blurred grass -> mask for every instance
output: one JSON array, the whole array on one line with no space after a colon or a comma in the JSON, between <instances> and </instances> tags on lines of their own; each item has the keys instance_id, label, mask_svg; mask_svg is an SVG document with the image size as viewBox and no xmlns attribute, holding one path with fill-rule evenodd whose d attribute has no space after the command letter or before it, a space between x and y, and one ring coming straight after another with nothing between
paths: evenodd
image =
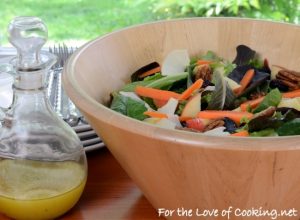
<instances>
[{"instance_id":1,"label":"blurred grass","mask_svg":"<svg viewBox=\"0 0 300 220\"><path fill-rule=\"evenodd\" d=\"M124 27L153 20L154 18L150 8L150 4L146 1L132 0L0 0L0 35L2 35L1 45L7 45L7 26L10 20L17 16L37 16L43 19L48 28L49 38L49 44L56 42L71 42L77 44L81 44L98 36Z\"/></svg>"},{"instance_id":2,"label":"blurred grass","mask_svg":"<svg viewBox=\"0 0 300 220\"><path fill-rule=\"evenodd\" d=\"M208 17L213 16L246 17L273 20L296 23L300 24L300 0L212 0L210 1L204 0L106 0L0 0L0 45L8 45L6 29L9 22L16 16L37 16L43 19L48 27L49 37L48 45L52 45L53 43L64 42L70 45L74 45L79 46L85 42L118 29L129 26L159 19L168 19L172 18L202 16Z\"/></svg>"}]
</instances>

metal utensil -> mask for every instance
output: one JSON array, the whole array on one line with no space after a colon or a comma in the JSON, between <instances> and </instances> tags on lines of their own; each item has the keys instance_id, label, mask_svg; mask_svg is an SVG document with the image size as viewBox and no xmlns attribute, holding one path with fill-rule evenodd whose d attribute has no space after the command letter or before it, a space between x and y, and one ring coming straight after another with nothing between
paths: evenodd
<instances>
[{"instance_id":1,"label":"metal utensil","mask_svg":"<svg viewBox=\"0 0 300 220\"><path fill-rule=\"evenodd\" d=\"M105 146L101 139L97 135L91 127L86 121L80 112L66 94L62 86L61 76L63 67L72 53L77 49L72 47L68 47L64 44L60 44L49 47L49 51L57 56L57 62L50 71L48 75L48 89L47 93L51 104L58 115L74 129L81 141L86 151L90 151L95 149L100 148Z\"/></svg>"},{"instance_id":2,"label":"metal utensil","mask_svg":"<svg viewBox=\"0 0 300 220\"><path fill-rule=\"evenodd\" d=\"M56 112L59 115L71 126L75 126L78 125L82 116L81 114L72 102L65 93L62 87L61 76L62 69L65 63L69 57L74 52L76 48L71 47L67 47L65 44L61 45L59 44L58 46L50 47L49 51L57 56L57 63L53 67L49 74L49 80L48 93L50 101Z\"/></svg>"}]
</instances>

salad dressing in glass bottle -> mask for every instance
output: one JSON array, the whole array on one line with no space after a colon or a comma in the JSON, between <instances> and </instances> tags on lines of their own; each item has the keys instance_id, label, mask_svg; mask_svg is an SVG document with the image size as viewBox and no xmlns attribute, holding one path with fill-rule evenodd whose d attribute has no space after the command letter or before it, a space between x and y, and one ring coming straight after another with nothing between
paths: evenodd
<instances>
[{"instance_id":1,"label":"salad dressing in glass bottle","mask_svg":"<svg viewBox=\"0 0 300 220\"><path fill-rule=\"evenodd\" d=\"M47 39L47 29L45 25L38 17L16 17L9 25L9 40L17 49L18 55L12 61L15 79L13 87L14 95L12 106L6 111L1 119L0 138L0 213L16 219L53 219L63 214L75 205L81 195L85 185L87 174L87 166L85 152L75 132L53 112L46 95L46 75L49 70L56 60L55 56L47 52L42 52L41 49Z\"/></svg>"}]
</instances>

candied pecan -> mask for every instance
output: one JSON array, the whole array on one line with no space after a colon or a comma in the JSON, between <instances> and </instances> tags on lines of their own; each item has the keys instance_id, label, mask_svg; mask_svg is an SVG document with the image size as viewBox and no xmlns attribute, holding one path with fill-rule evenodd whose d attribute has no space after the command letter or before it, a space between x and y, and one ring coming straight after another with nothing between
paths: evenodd
<instances>
[{"instance_id":1,"label":"candied pecan","mask_svg":"<svg viewBox=\"0 0 300 220\"><path fill-rule=\"evenodd\" d=\"M283 69L279 71L277 75L277 77L285 79L288 79L290 81L300 82L300 76L296 74L298 73L294 71L291 71Z\"/></svg>"},{"instance_id":2,"label":"candied pecan","mask_svg":"<svg viewBox=\"0 0 300 220\"><path fill-rule=\"evenodd\" d=\"M222 119L219 119L212 121L208 124L206 126L203 131L204 132L211 130L215 128L220 127L225 125L225 123Z\"/></svg>"},{"instance_id":3,"label":"candied pecan","mask_svg":"<svg viewBox=\"0 0 300 220\"><path fill-rule=\"evenodd\" d=\"M204 64L202 65L196 66L194 70L195 72L195 80L202 79L205 81L206 80L207 80L211 81L212 77L212 74L213 72L211 68L208 64Z\"/></svg>"},{"instance_id":4,"label":"candied pecan","mask_svg":"<svg viewBox=\"0 0 300 220\"><path fill-rule=\"evenodd\" d=\"M295 90L300 88L297 82L292 82L288 80L283 79L279 79L282 84L286 86L291 90Z\"/></svg>"},{"instance_id":5,"label":"candied pecan","mask_svg":"<svg viewBox=\"0 0 300 220\"><path fill-rule=\"evenodd\" d=\"M286 86L291 90L299 89L300 87L299 85L300 81L300 73L293 71L285 69L280 69L282 70L279 70L276 76L276 79L280 81L282 84Z\"/></svg>"}]
</instances>

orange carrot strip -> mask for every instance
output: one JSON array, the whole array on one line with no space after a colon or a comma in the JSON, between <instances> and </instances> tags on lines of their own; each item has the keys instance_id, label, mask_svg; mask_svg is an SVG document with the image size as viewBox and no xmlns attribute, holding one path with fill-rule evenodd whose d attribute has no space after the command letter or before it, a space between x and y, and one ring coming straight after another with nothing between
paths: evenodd
<instances>
[{"instance_id":1,"label":"orange carrot strip","mask_svg":"<svg viewBox=\"0 0 300 220\"><path fill-rule=\"evenodd\" d=\"M235 89L234 90L235 94L239 95L240 94L244 91L251 81L255 74L255 73L254 69L249 69L245 74L240 82L240 84L241 86Z\"/></svg>"},{"instance_id":2,"label":"orange carrot strip","mask_svg":"<svg viewBox=\"0 0 300 220\"><path fill-rule=\"evenodd\" d=\"M241 87L241 86L234 89L233 88L233 92L237 95L241 94Z\"/></svg>"},{"instance_id":3,"label":"orange carrot strip","mask_svg":"<svg viewBox=\"0 0 300 220\"><path fill-rule=\"evenodd\" d=\"M153 102L156 107L159 108L165 105L168 101L168 100L153 99Z\"/></svg>"},{"instance_id":4,"label":"orange carrot strip","mask_svg":"<svg viewBox=\"0 0 300 220\"><path fill-rule=\"evenodd\" d=\"M151 69L139 75L138 78L144 78L153 74L161 71L161 67L159 65L158 67Z\"/></svg>"},{"instance_id":5,"label":"orange carrot strip","mask_svg":"<svg viewBox=\"0 0 300 220\"><path fill-rule=\"evenodd\" d=\"M231 134L230 136L246 137L250 135L249 134L248 131L244 130L245 131L241 131L236 133Z\"/></svg>"},{"instance_id":6,"label":"orange carrot strip","mask_svg":"<svg viewBox=\"0 0 300 220\"><path fill-rule=\"evenodd\" d=\"M212 62L214 61L205 60L197 60L197 65L201 65L214 63Z\"/></svg>"},{"instance_id":7,"label":"orange carrot strip","mask_svg":"<svg viewBox=\"0 0 300 220\"><path fill-rule=\"evenodd\" d=\"M179 121L183 122L194 118L191 117L183 116L179 116Z\"/></svg>"},{"instance_id":8,"label":"orange carrot strip","mask_svg":"<svg viewBox=\"0 0 300 220\"><path fill-rule=\"evenodd\" d=\"M170 91L163 90L151 88L141 86L137 86L135 89L135 93L140 96L152 98L152 99L167 100L167 101L171 98L179 99L180 95L180 94Z\"/></svg>"},{"instance_id":9,"label":"orange carrot strip","mask_svg":"<svg viewBox=\"0 0 300 220\"><path fill-rule=\"evenodd\" d=\"M264 96L258 98L257 99L251 100L245 102L240 105L240 109L243 111L247 111L248 106L250 106L252 109L256 107L261 103L264 98Z\"/></svg>"},{"instance_id":10,"label":"orange carrot strip","mask_svg":"<svg viewBox=\"0 0 300 220\"><path fill-rule=\"evenodd\" d=\"M286 98L291 98L300 97L300 89L292 91L284 93L283 92L283 97Z\"/></svg>"},{"instance_id":11,"label":"orange carrot strip","mask_svg":"<svg viewBox=\"0 0 300 220\"><path fill-rule=\"evenodd\" d=\"M199 79L196 81L181 94L179 98L180 100L184 100L188 98L195 90L200 89L203 83L203 80L201 79Z\"/></svg>"},{"instance_id":12,"label":"orange carrot strip","mask_svg":"<svg viewBox=\"0 0 300 220\"><path fill-rule=\"evenodd\" d=\"M198 116L199 118L208 119L220 119L226 117L227 117L239 124L242 118L246 118L251 119L253 116L253 114L248 112L243 112L229 111L225 111L219 110L221 111L215 110L206 110L198 112Z\"/></svg>"},{"instance_id":13,"label":"orange carrot strip","mask_svg":"<svg viewBox=\"0 0 300 220\"><path fill-rule=\"evenodd\" d=\"M262 96L262 97L252 100L247 101L241 104L240 107L242 111L247 111L248 106L250 106L252 109L256 107L261 103L265 96ZM300 97L300 89L292 91L289 92L283 93L282 92L282 97L285 98L291 98Z\"/></svg>"},{"instance_id":14,"label":"orange carrot strip","mask_svg":"<svg viewBox=\"0 0 300 220\"><path fill-rule=\"evenodd\" d=\"M166 114L158 112L152 111L147 111L142 114L146 115L150 117L157 118L168 118L168 116Z\"/></svg>"}]
</instances>

